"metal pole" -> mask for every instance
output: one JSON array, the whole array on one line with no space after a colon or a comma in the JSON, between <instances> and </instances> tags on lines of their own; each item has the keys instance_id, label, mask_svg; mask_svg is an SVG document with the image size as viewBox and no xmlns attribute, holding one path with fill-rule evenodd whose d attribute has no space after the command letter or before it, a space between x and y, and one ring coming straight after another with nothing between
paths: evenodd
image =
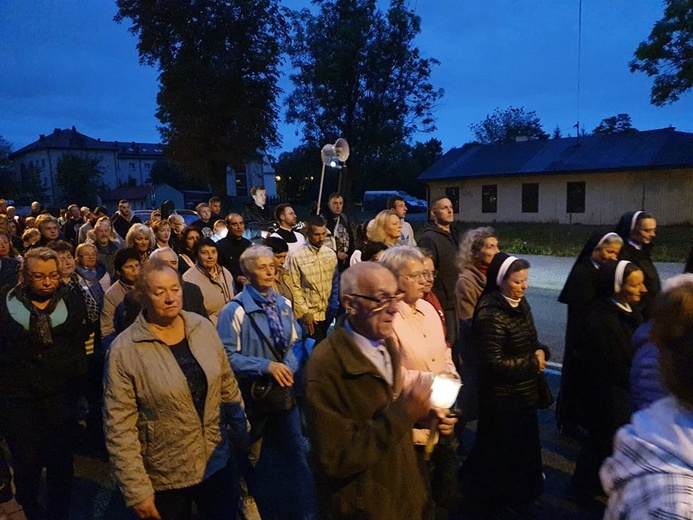
<instances>
[{"instance_id":1,"label":"metal pole","mask_svg":"<svg viewBox=\"0 0 693 520\"><path fill-rule=\"evenodd\" d=\"M320 214L321 209L320 204L321 206L321 198L323 187L325 171L325 164L323 161L322 166L321 178L320 182L319 193L316 214Z\"/></svg>"}]
</instances>

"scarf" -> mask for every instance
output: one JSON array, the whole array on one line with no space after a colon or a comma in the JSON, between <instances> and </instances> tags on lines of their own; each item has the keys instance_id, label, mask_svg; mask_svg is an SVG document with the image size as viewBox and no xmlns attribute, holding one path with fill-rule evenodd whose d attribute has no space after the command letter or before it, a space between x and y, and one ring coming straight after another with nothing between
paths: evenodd
<instances>
[{"instance_id":1,"label":"scarf","mask_svg":"<svg viewBox=\"0 0 693 520\"><path fill-rule=\"evenodd\" d=\"M270 293L268 293L264 302L256 301L256 302L263 310L267 316L271 337L273 344L278 351L283 353L288 348L287 341L278 311L275 297Z\"/></svg>"},{"instance_id":2,"label":"scarf","mask_svg":"<svg viewBox=\"0 0 693 520\"><path fill-rule=\"evenodd\" d=\"M75 272L73 272L70 278L70 281L67 286L75 289L78 293L82 295L85 301L87 309L88 319L92 324L100 320L100 311L98 303L91 293L88 284L80 275Z\"/></svg>"},{"instance_id":3,"label":"scarf","mask_svg":"<svg viewBox=\"0 0 693 520\"><path fill-rule=\"evenodd\" d=\"M14 290L14 295L26 308L30 313L30 326L29 330L36 335L41 344L47 346L53 344L51 331L52 327L51 315L55 310L59 302L64 296L68 290L66 286L62 285L48 298L37 296L31 289L24 285L20 284ZM48 305L44 309L40 309L35 306L32 300L39 301L49 301Z\"/></svg>"},{"instance_id":4,"label":"scarf","mask_svg":"<svg viewBox=\"0 0 693 520\"><path fill-rule=\"evenodd\" d=\"M90 294L96 301L100 310L103 306L104 294L105 294L103 288L100 283L100 279L97 266L94 270L88 269L78 265L75 270L86 282L88 285Z\"/></svg>"}]
</instances>

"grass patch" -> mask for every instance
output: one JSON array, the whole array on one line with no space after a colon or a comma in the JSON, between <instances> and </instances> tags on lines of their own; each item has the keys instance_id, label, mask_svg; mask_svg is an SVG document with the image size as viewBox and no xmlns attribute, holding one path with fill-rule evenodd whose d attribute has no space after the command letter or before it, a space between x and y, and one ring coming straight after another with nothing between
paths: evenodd
<instances>
[{"instance_id":1,"label":"grass patch","mask_svg":"<svg viewBox=\"0 0 693 520\"><path fill-rule=\"evenodd\" d=\"M613 226L591 226L578 224L535 223L513 222L465 222L463 226L464 230L484 226L492 226L498 234L501 248L504 252L520 255L525 254L567 257L576 257L591 234L595 231L606 233L613 230ZM693 226L658 226L652 254L653 260L659 262L673 262L684 263L693 244ZM417 239L421 236L425 223L421 215L413 215L406 220L411 224ZM357 211L350 215L350 221L353 227L374 217L376 213ZM310 215L308 207L295 205L294 208L300 220L306 220Z\"/></svg>"},{"instance_id":2,"label":"grass patch","mask_svg":"<svg viewBox=\"0 0 693 520\"><path fill-rule=\"evenodd\" d=\"M593 231L601 231L606 233L614 229L610 226L592 226L545 223L468 223L464 224L464 229L470 229L490 225L497 231L501 248L505 252L515 254L525 254L546 255L564 257L576 257ZM684 262L693 244L693 226L660 226L657 230L657 234L652 252L653 260L660 262ZM424 222L411 222L416 237L420 236L424 226Z\"/></svg>"}]
</instances>

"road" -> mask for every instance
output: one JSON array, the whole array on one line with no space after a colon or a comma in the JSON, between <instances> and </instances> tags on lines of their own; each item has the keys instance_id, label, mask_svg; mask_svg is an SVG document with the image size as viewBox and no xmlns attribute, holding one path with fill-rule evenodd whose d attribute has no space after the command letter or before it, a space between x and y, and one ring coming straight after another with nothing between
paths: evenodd
<instances>
[{"instance_id":1,"label":"road","mask_svg":"<svg viewBox=\"0 0 693 520\"><path fill-rule=\"evenodd\" d=\"M573 258L552 257L535 255L524 255L523 258L528 260L531 266L529 272L529 287L526 296L531 308L540 341L551 347L552 363L561 364L563 359L564 337L567 315L567 309L565 305L559 303L557 299L574 262ZM675 275L683 272L683 264L662 262L655 264L663 282Z\"/></svg>"}]
</instances>

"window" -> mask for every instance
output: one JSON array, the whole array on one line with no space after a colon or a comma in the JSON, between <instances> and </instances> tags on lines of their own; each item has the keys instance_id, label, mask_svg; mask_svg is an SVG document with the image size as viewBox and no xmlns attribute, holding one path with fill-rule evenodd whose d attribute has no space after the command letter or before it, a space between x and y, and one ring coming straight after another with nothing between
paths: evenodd
<instances>
[{"instance_id":1,"label":"window","mask_svg":"<svg viewBox=\"0 0 693 520\"><path fill-rule=\"evenodd\" d=\"M134 162L130 162L132 163L129 163L129 167L130 171L135 171L135 166L136 166Z\"/></svg>"},{"instance_id":2,"label":"window","mask_svg":"<svg viewBox=\"0 0 693 520\"><path fill-rule=\"evenodd\" d=\"M567 213L585 213L585 195L586 193L585 182L567 182Z\"/></svg>"},{"instance_id":3,"label":"window","mask_svg":"<svg viewBox=\"0 0 693 520\"><path fill-rule=\"evenodd\" d=\"M249 192L247 185L247 180L245 172L236 171L235 175L236 179L236 196L248 196Z\"/></svg>"},{"instance_id":4,"label":"window","mask_svg":"<svg viewBox=\"0 0 693 520\"><path fill-rule=\"evenodd\" d=\"M482 213L493 213L497 212L497 185L482 185Z\"/></svg>"},{"instance_id":5,"label":"window","mask_svg":"<svg viewBox=\"0 0 693 520\"><path fill-rule=\"evenodd\" d=\"M539 204L539 183L522 183L522 213L537 213Z\"/></svg>"},{"instance_id":6,"label":"window","mask_svg":"<svg viewBox=\"0 0 693 520\"><path fill-rule=\"evenodd\" d=\"M150 169L150 165L149 163L145 163L144 165L144 169L147 171L151 170Z\"/></svg>"},{"instance_id":7,"label":"window","mask_svg":"<svg viewBox=\"0 0 693 520\"><path fill-rule=\"evenodd\" d=\"M445 189L445 196L451 201L454 214L455 213L459 213L459 187L450 187Z\"/></svg>"}]
</instances>

